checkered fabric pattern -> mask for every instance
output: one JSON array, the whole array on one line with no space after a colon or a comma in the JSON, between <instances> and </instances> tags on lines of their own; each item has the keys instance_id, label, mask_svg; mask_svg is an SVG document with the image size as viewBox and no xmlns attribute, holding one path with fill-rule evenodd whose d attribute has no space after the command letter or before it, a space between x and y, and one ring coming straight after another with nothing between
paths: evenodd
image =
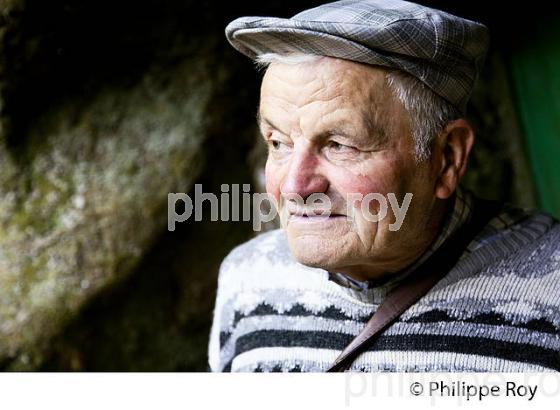
<instances>
[{"instance_id":1,"label":"checkered fabric pattern","mask_svg":"<svg viewBox=\"0 0 560 410\"><path fill-rule=\"evenodd\" d=\"M269 17L241 17L231 22L226 28L226 37L235 48L251 58L266 53L302 53L329 56L374 65L398 69L413 75L442 97L464 112L473 87L488 48L488 32L484 25L424 6L400 0L344 0L322 5L302 12L289 19Z\"/></svg>"}]
</instances>

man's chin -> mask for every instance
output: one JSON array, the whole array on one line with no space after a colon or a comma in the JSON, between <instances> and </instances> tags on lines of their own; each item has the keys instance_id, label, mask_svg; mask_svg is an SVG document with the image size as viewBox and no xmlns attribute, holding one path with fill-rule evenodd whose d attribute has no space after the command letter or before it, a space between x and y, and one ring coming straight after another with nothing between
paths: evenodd
<instances>
[{"instance_id":1,"label":"man's chin","mask_svg":"<svg viewBox=\"0 0 560 410\"><path fill-rule=\"evenodd\" d=\"M291 252L295 260L302 264L310 267L319 268L327 270L331 270L337 266L339 266L339 261L338 261L341 251L340 247L335 247L336 243L331 243L329 239L320 238L316 236L307 235L294 238L288 237L288 241Z\"/></svg>"}]
</instances>

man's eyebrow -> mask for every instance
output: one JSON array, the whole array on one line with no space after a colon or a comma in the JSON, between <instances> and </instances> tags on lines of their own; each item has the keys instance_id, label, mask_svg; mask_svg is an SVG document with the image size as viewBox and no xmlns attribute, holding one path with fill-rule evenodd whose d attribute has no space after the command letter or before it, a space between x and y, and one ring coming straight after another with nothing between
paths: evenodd
<instances>
[{"instance_id":1,"label":"man's eyebrow","mask_svg":"<svg viewBox=\"0 0 560 410\"><path fill-rule=\"evenodd\" d=\"M350 137L356 134L349 129L347 129L344 125L342 126L338 125L334 125L331 127L326 127L324 131L319 132L318 135L319 137L324 138L336 135L338 135L346 137Z\"/></svg>"},{"instance_id":2,"label":"man's eyebrow","mask_svg":"<svg viewBox=\"0 0 560 410\"><path fill-rule=\"evenodd\" d=\"M370 140L375 139L377 143L383 144L388 142L388 136L389 134L386 129L377 122L376 119L364 112L362 114L362 126L357 130L352 123L344 122L338 124L334 124L330 127L326 127L324 131L320 133L320 137L327 137L333 135L339 135L347 137L357 137L361 139L364 138Z\"/></svg>"},{"instance_id":3,"label":"man's eyebrow","mask_svg":"<svg viewBox=\"0 0 560 410\"><path fill-rule=\"evenodd\" d=\"M387 130L376 121L370 113L363 112L361 113L364 126L369 138L376 138L379 143L385 143L389 140ZM351 132L348 128L348 124L344 124L342 125L335 125L331 127L327 127L327 130L320 133L319 137L326 137L337 134L349 137L355 134L355 132ZM279 127L275 125L272 121L262 115L260 111L256 111L256 119L259 129L266 125L276 130L281 131Z\"/></svg>"},{"instance_id":4,"label":"man's eyebrow","mask_svg":"<svg viewBox=\"0 0 560 410\"><path fill-rule=\"evenodd\" d=\"M257 123L259 128L262 128L264 124L275 129L276 130L280 131L280 128L273 123L272 121L265 117L261 115L260 111L257 111L256 117Z\"/></svg>"}]
</instances>

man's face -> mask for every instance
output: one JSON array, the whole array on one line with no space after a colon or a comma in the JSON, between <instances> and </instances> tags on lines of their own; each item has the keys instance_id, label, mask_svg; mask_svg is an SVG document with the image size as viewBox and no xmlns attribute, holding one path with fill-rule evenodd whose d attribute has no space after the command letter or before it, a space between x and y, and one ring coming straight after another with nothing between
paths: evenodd
<instances>
[{"instance_id":1,"label":"man's face","mask_svg":"<svg viewBox=\"0 0 560 410\"><path fill-rule=\"evenodd\" d=\"M300 263L333 271L345 272L358 279L373 278L401 269L418 257L433 238L435 199L434 190L437 167L429 162L421 165L416 164L408 114L398 99L394 98L385 81L385 70L343 60L325 57L316 61L295 65L273 63L263 77L259 115L261 131L269 147L266 169L266 189L276 199L292 253ZM361 199L370 193L382 194L387 200L389 193L394 194L400 206L408 192L414 195L399 231L391 231L388 226L396 222L395 213L388 201L387 216L379 221L372 218L379 210L380 202L374 199L363 210ZM325 194L331 202L330 217L312 216L309 206L300 207L291 199L296 194L304 200L317 193Z\"/></svg>"}]
</instances>

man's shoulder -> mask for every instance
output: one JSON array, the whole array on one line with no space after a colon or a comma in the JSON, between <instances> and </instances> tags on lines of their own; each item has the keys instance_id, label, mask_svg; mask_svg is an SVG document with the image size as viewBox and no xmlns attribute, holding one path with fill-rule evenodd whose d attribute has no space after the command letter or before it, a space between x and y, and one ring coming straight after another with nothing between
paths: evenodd
<instances>
[{"instance_id":1,"label":"man's shoulder","mask_svg":"<svg viewBox=\"0 0 560 410\"><path fill-rule=\"evenodd\" d=\"M491 266L493 271L503 270L513 274L527 275L527 270L537 270L531 276L535 276L539 272L545 272L560 275L559 267L560 255L560 224L557 219L546 212L538 210L516 207L506 203L499 214L491 220L477 237L470 244L463 262L471 268L478 266L481 271Z\"/></svg>"},{"instance_id":2,"label":"man's shoulder","mask_svg":"<svg viewBox=\"0 0 560 410\"><path fill-rule=\"evenodd\" d=\"M512 208L509 213L510 218L517 212L521 217L513 223L502 213L483 237L479 238L473 251L466 254L449 273L437 285L403 316L407 320L416 317L423 317L427 320L444 320L459 319L471 324L480 331L489 324L494 323L515 327L525 326L528 330L545 332L546 328L557 335L560 328L560 225L553 217L544 212L534 211L523 214Z\"/></svg>"},{"instance_id":3,"label":"man's shoulder","mask_svg":"<svg viewBox=\"0 0 560 410\"><path fill-rule=\"evenodd\" d=\"M560 225L554 217L543 211L519 207L506 203L502 207L499 213L494 217L490 221L469 246L469 251L474 251L483 248L489 249L498 257L515 254L529 248L537 242L542 243L552 241L557 237L560 232Z\"/></svg>"},{"instance_id":4,"label":"man's shoulder","mask_svg":"<svg viewBox=\"0 0 560 410\"><path fill-rule=\"evenodd\" d=\"M498 222L506 225L501 231L502 235L496 235L498 244L506 245L510 248L510 252L505 259L511 260L516 264L511 266L511 271L522 275L528 271L523 272L522 268L532 271L531 278L546 274L555 275L557 283L560 278L560 223L551 215L542 211L531 211L526 213L526 217L511 224L507 224L504 217ZM493 251L498 255L496 246Z\"/></svg>"}]
</instances>

